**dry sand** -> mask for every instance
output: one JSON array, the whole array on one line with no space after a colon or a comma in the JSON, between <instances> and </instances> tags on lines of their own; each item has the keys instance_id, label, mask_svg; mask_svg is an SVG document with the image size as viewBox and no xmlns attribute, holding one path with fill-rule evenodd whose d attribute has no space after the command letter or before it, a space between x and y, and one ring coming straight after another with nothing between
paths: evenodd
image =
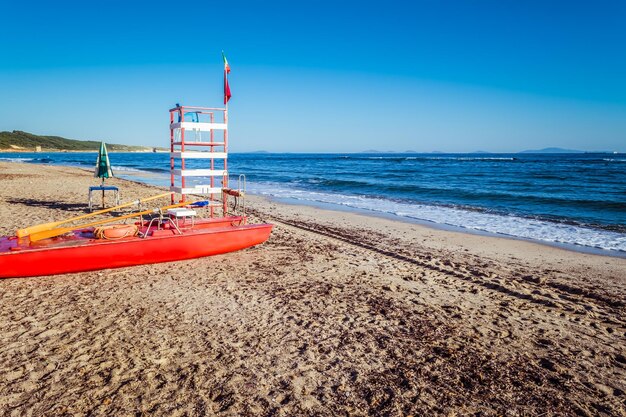
<instances>
[{"instance_id":1,"label":"dry sand","mask_svg":"<svg viewBox=\"0 0 626 417\"><path fill-rule=\"evenodd\" d=\"M266 244L231 254L181 262L49 277L0 280L0 415L410 415L609 415L626 416L626 260L578 253L523 241L456 233L379 218L277 203L256 197L249 200L253 221L269 221L277 225ZM85 212L87 185L97 183L88 172L73 168L0 163L0 235L13 234L17 228ZM123 201L155 194L156 188L116 179L110 182L122 187Z\"/></svg>"}]
</instances>

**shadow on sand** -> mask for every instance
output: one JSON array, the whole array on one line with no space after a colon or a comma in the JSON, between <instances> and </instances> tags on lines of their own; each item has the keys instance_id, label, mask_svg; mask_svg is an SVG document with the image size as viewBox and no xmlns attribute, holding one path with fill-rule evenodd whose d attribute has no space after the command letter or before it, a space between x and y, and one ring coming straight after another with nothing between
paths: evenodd
<instances>
[{"instance_id":1,"label":"shadow on sand","mask_svg":"<svg viewBox=\"0 0 626 417\"><path fill-rule=\"evenodd\" d=\"M11 204L17 204L24 205L28 207L38 207L50 209L58 209L73 213L79 214L83 213L88 214L89 212L87 203L70 203L55 201L31 199L27 198L13 198L6 201ZM117 211L108 212L109 214L116 217L123 214ZM94 211L100 210L102 206L94 205Z\"/></svg>"}]
</instances>

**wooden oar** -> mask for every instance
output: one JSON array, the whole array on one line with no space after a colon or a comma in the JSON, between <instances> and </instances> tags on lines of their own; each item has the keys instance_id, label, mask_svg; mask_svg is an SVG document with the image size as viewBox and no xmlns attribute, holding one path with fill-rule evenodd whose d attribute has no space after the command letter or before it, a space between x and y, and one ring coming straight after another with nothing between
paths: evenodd
<instances>
[{"instance_id":1,"label":"wooden oar","mask_svg":"<svg viewBox=\"0 0 626 417\"><path fill-rule=\"evenodd\" d=\"M32 242L61 235L66 233L85 228L99 225L148 214L155 213L172 208L188 205L193 205L193 203L187 202L183 202L171 205L170 205L155 209L146 210L108 219L101 220L85 224L70 227L51 229L53 230L44 231L32 234L29 237L30 241Z\"/></svg>"},{"instance_id":2,"label":"wooden oar","mask_svg":"<svg viewBox=\"0 0 626 417\"><path fill-rule=\"evenodd\" d=\"M141 199L113 207L88 214L82 215L59 221L37 225L17 230L16 236L21 238L26 236L55 228L62 224L75 221L80 220L119 209L146 202L171 195L173 193L165 193L154 196Z\"/></svg>"}]
</instances>

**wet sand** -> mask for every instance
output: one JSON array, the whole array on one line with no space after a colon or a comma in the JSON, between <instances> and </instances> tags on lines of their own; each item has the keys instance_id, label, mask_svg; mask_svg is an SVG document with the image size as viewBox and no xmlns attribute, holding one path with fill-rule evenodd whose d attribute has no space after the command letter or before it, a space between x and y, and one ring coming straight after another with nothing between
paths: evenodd
<instances>
[{"instance_id":1,"label":"wet sand","mask_svg":"<svg viewBox=\"0 0 626 417\"><path fill-rule=\"evenodd\" d=\"M49 277L0 280L0 415L416 415L545 415L626 415L626 259L579 253L524 241L451 232L386 219L279 203L252 196L248 201L252 222L267 221L276 225L268 243L243 251L204 259ZM0 235L14 234L14 229L85 213L88 186L98 183L88 171L72 168L0 162ZM113 178L109 183L121 186L123 201L156 194L162 189Z\"/></svg>"}]
</instances>

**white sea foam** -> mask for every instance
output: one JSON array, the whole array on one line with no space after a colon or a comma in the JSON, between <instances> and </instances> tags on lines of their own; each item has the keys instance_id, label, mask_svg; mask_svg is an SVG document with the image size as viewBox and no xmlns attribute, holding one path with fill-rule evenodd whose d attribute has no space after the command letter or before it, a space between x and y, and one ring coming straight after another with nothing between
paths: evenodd
<instances>
[{"instance_id":1,"label":"white sea foam","mask_svg":"<svg viewBox=\"0 0 626 417\"><path fill-rule=\"evenodd\" d=\"M512 157L459 157L457 158L451 158L454 159L468 161L475 161L484 160L489 161L487 160L502 161L512 161L516 159Z\"/></svg>"},{"instance_id":2,"label":"white sea foam","mask_svg":"<svg viewBox=\"0 0 626 417\"><path fill-rule=\"evenodd\" d=\"M399 156L373 156L367 157L364 159L379 160L445 160L468 161L513 161L516 159L513 157L470 157L448 156ZM348 156L343 158L349 158Z\"/></svg>"},{"instance_id":3,"label":"white sea foam","mask_svg":"<svg viewBox=\"0 0 626 417\"><path fill-rule=\"evenodd\" d=\"M277 184L254 184L248 183L248 190L253 193L277 197L294 199L304 202L332 204L375 212L391 214L402 217L497 234L548 242L569 244L609 250L626 252L626 234L609 231L526 218L510 215L504 215L466 210L458 208L401 202L379 198L315 192L290 188Z\"/></svg>"},{"instance_id":4,"label":"white sea foam","mask_svg":"<svg viewBox=\"0 0 626 417\"><path fill-rule=\"evenodd\" d=\"M12 157L2 157L0 160L4 161L13 162L25 162L32 161L35 159L33 158L22 158L16 157L18 158Z\"/></svg>"},{"instance_id":5,"label":"white sea foam","mask_svg":"<svg viewBox=\"0 0 626 417\"><path fill-rule=\"evenodd\" d=\"M120 166L116 166L112 165L111 168L113 171L132 172L147 173L149 174L150 172L130 167Z\"/></svg>"},{"instance_id":6,"label":"white sea foam","mask_svg":"<svg viewBox=\"0 0 626 417\"><path fill-rule=\"evenodd\" d=\"M407 157L407 159L417 159L440 160L447 160L468 161L513 161L516 159L513 157L469 157L447 156L443 156L439 157Z\"/></svg>"}]
</instances>

